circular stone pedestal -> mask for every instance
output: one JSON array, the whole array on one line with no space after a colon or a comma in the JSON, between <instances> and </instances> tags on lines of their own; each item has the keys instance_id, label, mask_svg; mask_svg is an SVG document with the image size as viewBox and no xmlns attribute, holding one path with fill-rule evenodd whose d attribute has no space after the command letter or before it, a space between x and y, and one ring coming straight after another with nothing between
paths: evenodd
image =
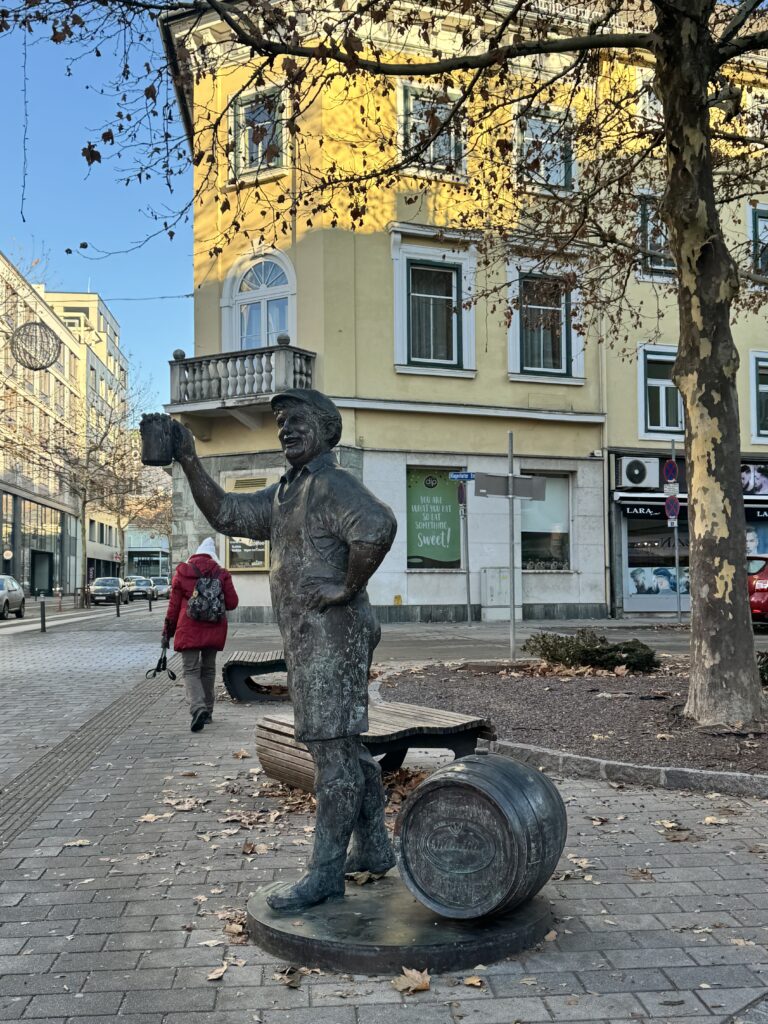
<instances>
[{"instance_id":1,"label":"circular stone pedestal","mask_svg":"<svg viewBox=\"0 0 768 1024\"><path fill-rule=\"evenodd\" d=\"M271 953L295 964L354 973L375 974L393 971L399 974L402 967L439 972L470 968L495 961L536 945L552 927L552 914L546 897L536 898L509 913L486 919L464 921L444 919L423 906L407 891L397 874L360 886L348 882L345 898L327 901L301 912L275 912L267 905L265 896L284 881L262 887L249 898L247 906L247 928L254 942Z\"/></svg>"}]
</instances>

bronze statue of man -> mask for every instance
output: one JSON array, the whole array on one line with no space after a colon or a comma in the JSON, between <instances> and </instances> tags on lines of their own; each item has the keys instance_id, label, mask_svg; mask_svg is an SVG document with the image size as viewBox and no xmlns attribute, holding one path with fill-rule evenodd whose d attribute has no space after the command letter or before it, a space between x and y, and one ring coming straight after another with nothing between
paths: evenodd
<instances>
[{"instance_id":1,"label":"bronze statue of man","mask_svg":"<svg viewBox=\"0 0 768 1024\"><path fill-rule=\"evenodd\" d=\"M273 909L294 911L343 894L345 870L384 873L396 862L384 820L385 800L379 767L359 738L367 730L368 672L380 631L367 596L365 586L393 543L397 525L392 511L338 464L332 450L342 436L340 411L328 397L312 389L291 389L272 398L280 442L290 467L277 484L249 496L227 493L206 474L196 453L192 434L175 421L173 427L174 456L187 476L193 497L212 527L220 533L271 541L270 589L274 611L282 634L294 713L296 738L307 745L315 764L317 812L314 846L306 875L267 897Z\"/></svg>"}]
</instances>

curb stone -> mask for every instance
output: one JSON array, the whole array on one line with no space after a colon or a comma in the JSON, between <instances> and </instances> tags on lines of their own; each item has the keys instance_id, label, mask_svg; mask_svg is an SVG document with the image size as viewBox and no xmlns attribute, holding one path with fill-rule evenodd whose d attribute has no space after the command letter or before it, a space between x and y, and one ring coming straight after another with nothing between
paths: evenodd
<instances>
[{"instance_id":1,"label":"curb stone","mask_svg":"<svg viewBox=\"0 0 768 1024\"><path fill-rule=\"evenodd\" d=\"M691 790L701 792L715 791L725 794L744 797L768 798L768 774L755 774L686 768L643 765L607 760L509 741L501 740L491 746L494 751L548 771L575 778L588 778L675 790Z\"/></svg>"},{"instance_id":2,"label":"curb stone","mask_svg":"<svg viewBox=\"0 0 768 1024\"><path fill-rule=\"evenodd\" d=\"M768 996L762 996L750 1003L727 1020L724 1024L768 1024Z\"/></svg>"}]
</instances>

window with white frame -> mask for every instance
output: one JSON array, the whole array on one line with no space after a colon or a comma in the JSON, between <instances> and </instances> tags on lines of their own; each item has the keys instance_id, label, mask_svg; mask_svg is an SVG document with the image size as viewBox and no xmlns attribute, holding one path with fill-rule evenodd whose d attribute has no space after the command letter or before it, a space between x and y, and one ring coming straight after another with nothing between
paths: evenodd
<instances>
[{"instance_id":1,"label":"window with white frame","mask_svg":"<svg viewBox=\"0 0 768 1024\"><path fill-rule=\"evenodd\" d=\"M570 569L570 484L568 476L546 476L545 501L521 501L521 545L522 569L530 571L560 571Z\"/></svg>"},{"instance_id":2,"label":"window with white frame","mask_svg":"<svg viewBox=\"0 0 768 1024\"><path fill-rule=\"evenodd\" d=\"M521 276L519 283L519 371L523 373L566 376L571 374L571 350L570 293L559 278L532 274Z\"/></svg>"},{"instance_id":3,"label":"window with white frame","mask_svg":"<svg viewBox=\"0 0 768 1024\"><path fill-rule=\"evenodd\" d=\"M408 260L408 358L410 363L449 366L461 366L461 320L459 314L461 303L461 282L460 267L436 262Z\"/></svg>"},{"instance_id":4,"label":"window with white frame","mask_svg":"<svg viewBox=\"0 0 768 1024\"><path fill-rule=\"evenodd\" d=\"M282 166L283 156L280 90L270 89L237 100L234 112L234 170L236 178L247 172L261 172Z\"/></svg>"},{"instance_id":5,"label":"window with white frame","mask_svg":"<svg viewBox=\"0 0 768 1024\"><path fill-rule=\"evenodd\" d=\"M256 261L243 275L239 283L235 302L239 332L239 348L248 349L277 344L277 335L288 332L288 321L290 294L290 284L285 270L276 260L265 257Z\"/></svg>"},{"instance_id":6,"label":"window with white frame","mask_svg":"<svg viewBox=\"0 0 768 1024\"><path fill-rule=\"evenodd\" d=\"M640 196L638 201L639 207L640 245L642 249L642 269L645 274L669 276L675 274L675 264L669 249L668 232L660 214L657 197L652 196Z\"/></svg>"},{"instance_id":7,"label":"window with white frame","mask_svg":"<svg viewBox=\"0 0 768 1024\"><path fill-rule=\"evenodd\" d=\"M575 182L574 164L571 135L566 117L561 114L544 111L539 114L522 118L519 127L519 148L518 157L521 170L534 184L565 190L573 190Z\"/></svg>"},{"instance_id":8,"label":"window with white frame","mask_svg":"<svg viewBox=\"0 0 768 1024\"><path fill-rule=\"evenodd\" d=\"M754 398L754 434L761 439L768 439L768 353L753 353L753 367L752 382Z\"/></svg>"},{"instance_id":9,"label":"window with white frame","mask_svg":"<svg viewBox=\"0 0 768 1024\"><path fill-rule=\"evenodd\" d=\"M405 86L403 90L403 149L414 165L432 170L461 173L464 166L464 142L461 125L456 116L450 117L454 102L446 93Z\"/></svg>"},{"instance_id":10,"label":"window with white frame","mask_svg":"<svg viewBox=\"0 0 768 1024\"><path fill-rule=\"evenodd\" d=\"M755 272L761 274L768 274L768 208L753 208L752 213L752 261Z\"/></svg>"},{"instance_id":11,"label":"window with white frame","mask_svg":"<svg viewBox=\"0 0 768 1024\"><path fill-rule=\"evenodd\" d=\"M473 244L458 245L454 248L444 248L405 240L399 231L391 231L391 246L394 274L394 318L395 366L398 373L474 376L475 366L474 305L471 301L476 267L476 253Z\"/></svg>"},{"instance_id":12,"label":"window with white frame","mask_svg":"<svg viewBox=\"0 0 768 1024\"><path fill-rule=\"evenodd\" d=\"M682 432L684 426L683 405L681 396L672 378L672 374L675 357L674 353L664 354L645 351L644 357L645 401L645 427L647 431L674 432Z\"/></svg>"}]
</instances>

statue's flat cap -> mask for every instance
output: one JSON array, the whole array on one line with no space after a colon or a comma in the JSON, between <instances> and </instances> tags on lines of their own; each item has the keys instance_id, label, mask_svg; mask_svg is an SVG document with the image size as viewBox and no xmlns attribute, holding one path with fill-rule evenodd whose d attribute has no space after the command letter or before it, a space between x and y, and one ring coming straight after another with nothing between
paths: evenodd
<instances>
[{"instance_id":1,"label":"statue's flat cap","mask_svg":"<svg viewBox=\"0 0 768 1024\"><path fill-rule=\"evenodd\" d=\"M326 440L331 449L339 443L342 431L342 419L340 411L333 401L326 395L314 389L306 388L293 388L280 392L273 396L270 403L272 410L276 412L285 405L298 402L311 407L321 414L326 424L325 428Z\"/></svg>"},{"instance_id":2,"label":"statue's flat cap","mask_svg":"<svg viewBox=\"0 0 768 1024\"><path fill-rule=\"evenodd\" d=\"M340 412L334 402L326 395L314 389L306 388L292 388L278 393L273 396L270 403L273 410L277 410L288 402L299 402L309 405L322 412L340 417Z\"/></svg>"}]
</instances>

